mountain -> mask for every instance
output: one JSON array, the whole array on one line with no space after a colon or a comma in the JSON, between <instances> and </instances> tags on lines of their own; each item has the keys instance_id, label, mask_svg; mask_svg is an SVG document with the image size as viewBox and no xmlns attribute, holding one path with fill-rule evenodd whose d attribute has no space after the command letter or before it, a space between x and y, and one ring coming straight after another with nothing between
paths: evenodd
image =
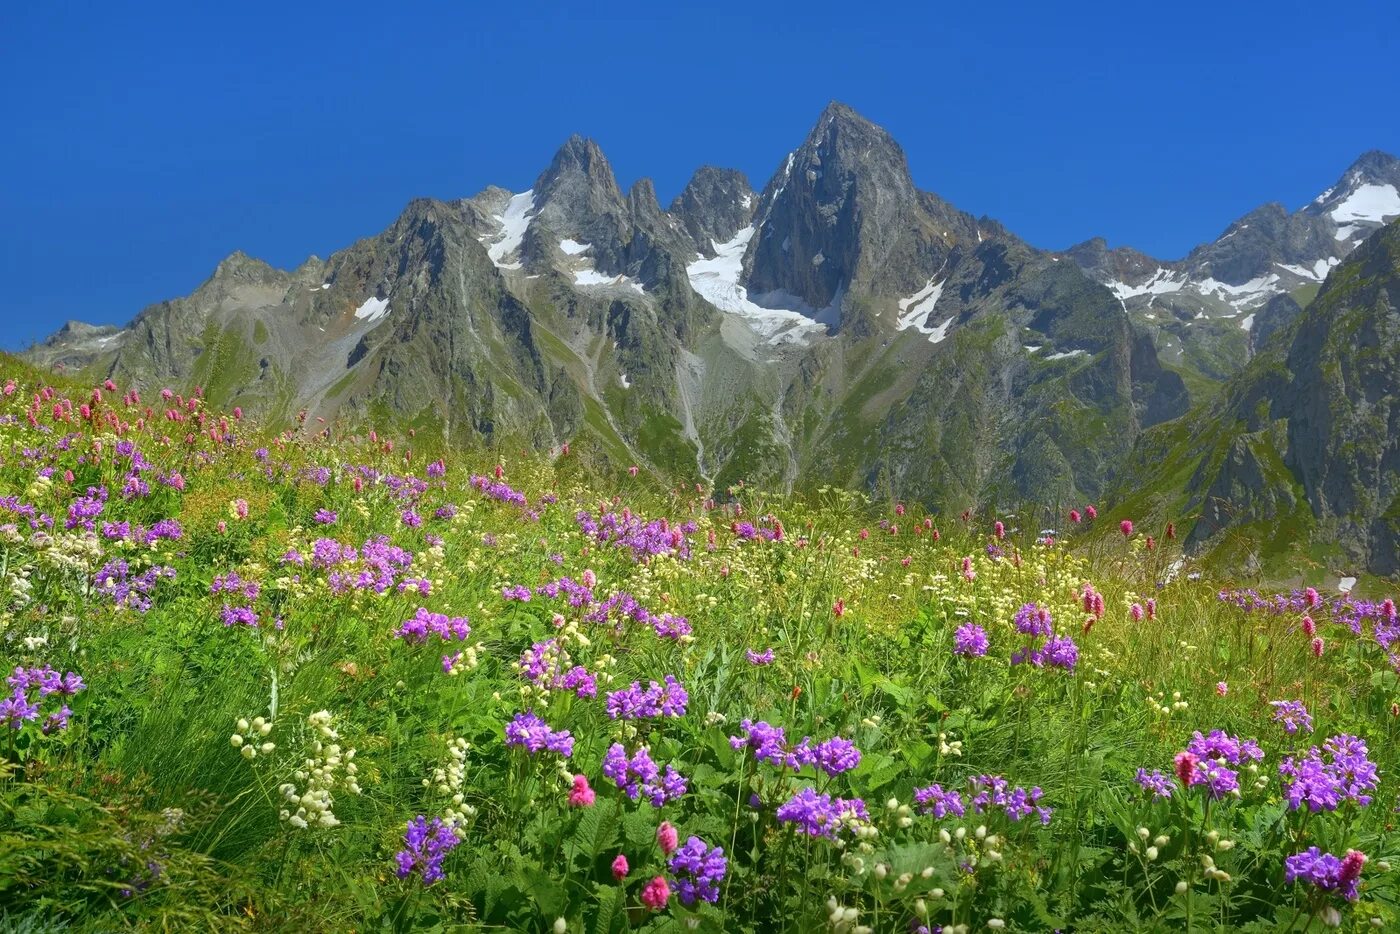
<instances>
[{"instance_id":1,"label":"mountain","mask_svg":"<svg viewBox=\"0 0 1400 934\"><path fill-rule=\"evenodd\" d=\"M622 190L600 146L578 135L568 139L526 192L488 187L466 200L414 200L385 232L286 272L235 252L190 296L149 306L120 330L71 324L27 353L34 363L149 388L203 386L210 399L288 422L298 414L350 424L398 420L451 444L549 446L568 440L581 457L616 467L634 463L674 480L783 487L851 486L923 501L936 508L1096 497L1111 487L1144 430L1178 417L1245 364L1249 346L1187 341L1210 326L1239 334L1236 284L1269 263L1326 271L1384 206L1396 160L1369 154L1318 202L1293 216L1269 208L1176 265L1094 241L1062 254L1035 249L991 218L973 216L913 184L904 152L888 133L839 102L830 104L759 192L737 171L706 165L664 210L649 179ZM1250 311L1262 330L1286 327L1308 296L1276 289Z\"/></svg>"},{"instance_id":2,"label":"mountain","mask_svg":"<svg viewBox=\"0 0 1400 934\"><path fill-rule=\"evenodd\" d=\"M1295 569L1301 559L1392 576L1400 569L1400 328L1400 221L1371 234L1332 271L1313 301L1273 335L1218 396L1179 421L1146 433L1127 472L1137 489L1124 491L1125 511L1191 516L1185 531L1188 545L1200 551L1216 551L1233 564L1256 570L1285 558Z\"/></svg>"},{"instance_id":3,"label":"mountain","mask_svg":"<svg viewBox=\"0 0 1400 934\"><path fill-rule=\"evenodd\" d=\"M1261 314L1278 296L1292 296L1293 303L1274 304L1269 313L1275 324L1288 309L1300 310L1333 268L1383 223L1400 217L1400 159L1374 150L1359 157L1338 181L1307 205L1291 213L1279 203L1263 205L1230 224L1218 238L1195 248L1183 260L1162 261L1125 247L1110 250L1101 238L1068 249L1065 254L1115 293L1127 312L1152 332L1166 361L1207 379L1220 380L1238 370L1263 340Z\"/></svg>"}]
</instances>

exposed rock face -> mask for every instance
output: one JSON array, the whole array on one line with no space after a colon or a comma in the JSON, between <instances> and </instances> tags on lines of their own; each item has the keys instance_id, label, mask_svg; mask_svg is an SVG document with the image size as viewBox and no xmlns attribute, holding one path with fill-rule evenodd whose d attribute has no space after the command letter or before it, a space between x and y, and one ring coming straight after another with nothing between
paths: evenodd
<instances>
[{"instance_id":1,"label":"exposed rock face","mask_svg":"<svg viewBox=\"0 0 1400 934\"><path fill-rule=\"evenodd\" d=\"M828 106L802 146L788 156L758 200L757 229L745 259L750 291L793 296L809 309L832 309L840 327L850 326L850 317L839 306L842 296L904 296L917 290L943 263L954 243L976 241L976 221L931 196L920 195L912 183L903 151L886 132L838 102Z\"/></svg>"},{"instance_id":2,"label":"exposed rock face","mask_svg":"<svg viewBox=\"0 0 1400 934\"><path fill-rule=\"evenodd\" d=\"M696 171L680 195L672 202L669 211L680 223L693 242L695 250L707 256L715 256L713 244L728 242L753 219L757 198L746 176L737 170L704 166Z\"/></svg>"},{"instance_id":3,"label":"exposed rock face","mask_svg":"<svg viewBox=\"0 0 1400 934\"><path fill-rule=\"evenodd\" d=\"M1130 471L1148 488L1157 488L1170 511L1199 514L1187 540L1199 549L1216 546L1235 529L1252 528L1280 554L1311 544L1335 549L1338 560L1382 575L1400 572L1400 404L1400 223L1393 223L1364 241L1329 277L1314 302L1281 327L1250 364L1227 384L1222 395L1173 426L1165 426L1145 437ZM1176 477L1189 469L1191 478L1184 494L1173 489Z\"/></svg>"},{"instance_id":4,"label":"exposed rock face","mask_svg":"<svg viewBox=\"0 0 1400 934\"><path fill-rule=\"evenodd\" d=\"M1391 574L1400 569L1400 415L1400 224L1394 224L1368 239L1330 282L1300 319L1286 361L1293 378L1291 391L1275 416L1288 419L1289 465L1301 480L1314 514L1324 528L1376 573Z\"/></svg>"}]
</instances>

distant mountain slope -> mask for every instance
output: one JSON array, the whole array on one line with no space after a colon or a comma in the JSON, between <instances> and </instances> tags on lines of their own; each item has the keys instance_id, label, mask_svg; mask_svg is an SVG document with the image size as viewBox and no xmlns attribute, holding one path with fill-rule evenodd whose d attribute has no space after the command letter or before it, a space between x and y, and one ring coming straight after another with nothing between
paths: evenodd
<instances>
[{"instance_id":1,"label":"distant mountain slope","mask_svg":"<svg viewBox=\"0 0 1400 934\"><path fill-rule=\"evenodd\" d=\"M1146 433L1128 470L1122 509L1193 515L1186 529L1188 543L1199 550L1218 551L1235 564L1252 567L1280 557L1348 562L1378 575L1400 572L1400 223L1393 223L1370 236L1331 273L1314 301L1271 339L1216 399L1179 421Z\"/></svg>"}]
</instances>

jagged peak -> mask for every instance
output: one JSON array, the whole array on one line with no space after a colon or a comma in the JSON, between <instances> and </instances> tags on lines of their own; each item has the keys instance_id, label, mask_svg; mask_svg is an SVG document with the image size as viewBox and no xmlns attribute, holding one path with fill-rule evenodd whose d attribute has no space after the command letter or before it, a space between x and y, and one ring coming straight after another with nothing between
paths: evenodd
<instances>
[{"instance_id":1,"label":"jagged peak","mask_svg":"<svg viewBox=\"0 0 1400 934\"><path fill-rule=\"evenodd\" d=\"M283 273L263 260L251 256L241 250L236 250L218 263L211 278L218 279L231 277L240 278L263 277Z\"/></svg>"},{"instance_id":2,"label":"jagged peak","mask_svg":"<svg viewBox=\"0 0 1400 934\"><path fill-rule=\"evenodd\" d=\"M1363 153L1348 167L1345 176L1349 178L1359 178L1369 180L1388 179L1400 171L1400 159L1390 153L1374 148Z\"/></svg>"},{"instance_id":3,"label":"jagged peak","mask_svg":"<svg viewBox=\"0 0 1400 934\"><path fill-rule=\"evenodd\" d=\"M550 165L539 177L534 186L537 197L544 198L564 179L573 176L583 176L591 184L600 185L613 191L619 190L611 167L600 146L593 140L574 133L558 150L551 161Z\"/></svg>"}]
</instances>

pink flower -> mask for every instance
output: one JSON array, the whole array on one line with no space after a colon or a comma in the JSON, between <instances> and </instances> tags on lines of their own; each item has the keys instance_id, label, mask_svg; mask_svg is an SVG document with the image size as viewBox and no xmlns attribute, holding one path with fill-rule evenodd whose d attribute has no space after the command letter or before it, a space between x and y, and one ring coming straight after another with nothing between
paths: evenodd
<instances>
[{"instance_id":1,"label":"pink flower","mask_svg":"<svg viewBox=\"0 0 1400 934\"><path fill-rule=\"evenodd\" d=\"M678 833L675 827L668 821L663 821L657 831L657 842L664 855L668 856L678 847Z\"/></svg>"},{"instance_id":2,"label":"pink flower","mask_svg":"<svg viewBox=\"0 0 1400 934\"><path fill-rule=\"evenodd\" d=\"M1174 770L1177 777L1183 786L1189 786L1195 774L1199 759L1196 755L1188 751L1183 751L1176 755L1174 761Z\"/></svg>"},{"instance_id":3,"label":"pink flower","mask_svg":"<svg viewBox=\"0 0 1400 934\"><path fill-rule=\"evenodd\" d=\"M1216 683L1216 691L1217 695L1223 697L1228 694L1228 684L1224 680Z\"/></svg>"},{"instance_id":4,"label":"pink flower","mask_svg":"<svg viewBox=\"0 0 1400 934\"><path fill-rule=\"evenodd\" d=\"M1340 889L1345 892L1360 876L1364 865L1367 860L1365 854L1357 850L1349 849L1342 861L1338 879Z\"/></svg>"},{"instance_id":5,"label":"pink flower","mask_svg":"<svg viewBox=\"0 0 1400 934\"><path fill-rule=\"evenodd\" d=\"M1002 521L999 520L994 523L994 534L997 539L1003 539L1005 536L1005 527Z\"/></svg>"},{"instance_id":6,"label":"pink flower","mask_svg":"<svg viewBox=\"0 0 1400 934\"><path fill-rule=\"evenodd\" d=\"M246 519L248 516L249 509L247 501L243 499L239 499L235 501L235 510L236 514L239 519Z\"/></svg>"},{"instance_id":7,"label":"pink flower","mask_svg":"<svg viewBox=\"0 0 1400 934\"><path fill-rule=\"evenodd\" d=\"M1076 509L1071 509L1069 513L1069 518L1072 523L1080 523L1082 519L1081 513Z\"/></svg>"},{"instance_id":8,"label":"pink flower","mask_svg":"<svg viewBox=\"0 0 1400 934\"><path fill-rule=\"evenodd\" d=\"M638 475L639 471L639 467L635 465L631 465L628 469L629 476L634 477Z\"/></svg>"},{"instance_id":9,"label":"pink flower","mask_svg":"<svg viewBox=\"0 0 1400 934\"><path fill-rule=\"evenodd\" d=\"M1324 641L1321 637L1317 637L1312 640L1311 647L1312 654L1316 657L1322 657L1324 650Z\"/></svg>"},{"instance_id":10,"label":"pink flower","mask_svg":"<svg viewBox=\"0 0 1400 934\"><path fill-rule=\"evenodd\" d=\"M624 854L618 854L611 865L611 871L615 881L621 882L628 875L630 868L628 861Z\"/></svg>"},{"instance_id":11,"label":"pink flower","mask_svg":"<svg viewBox=\"0 0 1400 934\"><path fill-rule=\"evenodd\" d=\"M846 607L843 599L838 598L833 607L833 612L835 616L839 618L845 615Z\"/></svg>"},{"instance_id":12,"label":"pink flower","mask_svg":"<svg viewBox=\"0 0 1400 934\"><path fill-rule=\"evenodd\" d=\"M591 589L597 585L597 578L595 572L591 569L586 569L582 575L583 585Z\"/></svg>"},{"instance_id":13,"label":"pink flower","mask_svg":"<svg viewBox=\"0 0 1400 934\"><path fill-rule=\"evenodd\" d=\"M1311 586L1305 589L1305 595L1307 606L1311 608L1318 606L1321 600L1317 590Z\"/></svg>"},{"instance_id":14,"label":"pink flower","mask_svg":"<svg viewBox=\"0 0 1400 934\"><path fill-rule=\"evenodd\" d=\"M1144 615L1143 607L1137 603L1133 603L1130 608L1130 615L1134 622L1140 622Z\"/></svg>"},{"instance_id":15,"label":"pink flower","mask_svg":"<svg viewBox=\"0 0 1400 934\"><path fill-rule=\"evenodd\" d=\"M1120 532L1126 537L1130 537L1133 532L1133 525L1132 521L1128 519L1124 519L1120 524Z\"/></svg>"},{"instance_id":16,"label":"pink flower","mask_svg":"<svg viewBox=\"0 0 1400 934\"><path fill-rule=\"evenodd\" d=\"M1085 513L1089 519L1097 519L1097 512L1096 507L1092 505L1086 505L1085 509Z\"/></svg>"},{"instance_id":17,"label":"pink flower","mask_svg":"<svg viewBox=\"0 0 1400 934\"><path fill-rule=\"evenodd\" d=\"M669 899L670 893L669 885L664 877L656 875L643 889L641 895L641 901L648 908L652 910L659 910L664 907Z\"/></svg>"},{"instance_id":18,"label":"pink flower","mask_svg":"<svg viewBox=\"0 0 1400 934\"><path fill-rule=\"evenodd\" d=\"M568 804L573 807L590 807L594 805L596 798L596 792L591 788L585 775L579 774L574 776L573 785L568 797Z\"/></svg>"},{"instance_id":19,"label":"pink flower","mask_svg":"<svg viewBox=\"0 0 1400 934\"><path fill-rule=\"evenodd\" d=\"M1311 638L1316 634L1316 625L1313 619L1309 616L1305 615L1302 620L1302 628L1305 635Z\"/></svg>"}]
</instances>

